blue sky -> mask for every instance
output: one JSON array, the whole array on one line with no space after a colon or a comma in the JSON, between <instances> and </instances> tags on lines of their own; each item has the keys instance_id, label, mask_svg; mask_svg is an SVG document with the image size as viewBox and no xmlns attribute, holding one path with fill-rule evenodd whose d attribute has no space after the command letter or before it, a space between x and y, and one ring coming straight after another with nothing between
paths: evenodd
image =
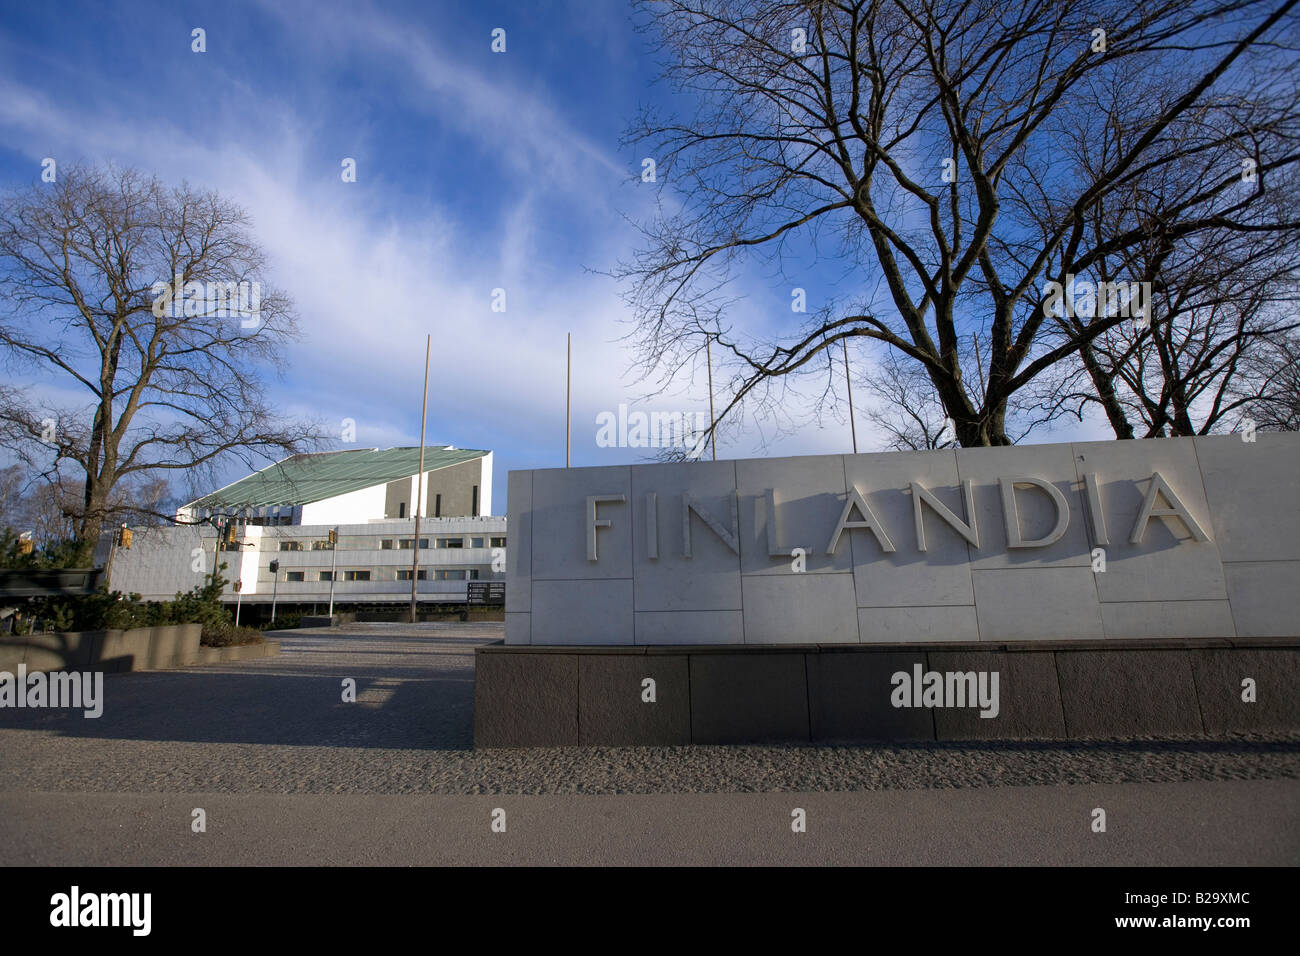
<instances>
[{"instance_id":1,"label":"blue sky","mask_svg":"<svg viewBox=\"0 0 1300 956\"><path fill-rule=\"evenodd\" d=\"M617 282L592 270L610 269L637 246L637 234L623 217L642 218L650 211L652 188L639 183L640 156L618 145L639 104L665 98L652 54L622 2L486 3L5 3L0 24L0 188L35 182L42 158L135 166L164 179L215 189L245 207L271 263L270 281L293 295L304 337L289 348L287 377L270 388L276 403L287 412L355 422L359 447L417 443L424 336L433 335L428 440L496 451L495 511L504 512L506 470L563 465L565 332L574 333L574 465L612 464L649 458L651 451L596 447L595 415L626 402L635 408L692 411L708 408L703 375L648 404L634 376L635 354L619 339L630 330ZM719 447L719 457L849 451L848 423L830 419L780 439L750 427ZM736 319L753 327L789 310L789 285L760 268L742 278ZM339 173L345 156L357 161L357 183L343 183ZM207 53L191 52L191 29L206 30ZM491 31L506 29L506 53L491 52ZM506 313L490 310L495 288L506 289ZM862 450L875 447L859 414Z\"/></svg>"}]
</instances>

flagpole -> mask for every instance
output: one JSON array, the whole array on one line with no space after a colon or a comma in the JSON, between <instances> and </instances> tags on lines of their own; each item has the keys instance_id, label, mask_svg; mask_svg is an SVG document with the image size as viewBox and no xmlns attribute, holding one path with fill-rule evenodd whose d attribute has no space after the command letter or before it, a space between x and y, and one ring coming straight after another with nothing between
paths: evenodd
<instances>
[{"instance_id":1,"label":"flagpole","mask_svg":"<svg viewBox=\"0 0 1300 956\"><path fill-rule=\"evenodd\" d=\"M849 372L849 362L847 350L847 337L842 342L844 349L844 353L846 384L848 391L848 405L852 436L853 450L854 455L858 453L858 447L856 437L856 429L852 398L851 382Z\"/></svg>"},{"instance_id":2,"label":"flagpole","mask_svg":"<svg viewBox=\"0 0 1300 956\"><path fill-rule=\"evenodd\" d=\"M425 435L426 431L428 378L431 341L431 333L426 338L426 357L422 406L420 443L419 470L417 474L415 510L414 515L414 536L412 542L413 555L410 604L409 613L410 623L417 622L417 598L420 540L419 536L425 451Z\"/></svg>"},{"instance_id":3,"label":"flagpole","mask_svg":"<svg viewBox=\"0 0 1300 956\"><path fill-rule=\"evenodd\" d=\"M712 445L712 459L716 462L716 425L714 409L714 400L713 385L711 365L711 351L710 338L706 337L706 363L708 370L708 379L710 414L710 433Z\"/></svg>"},{"instance_id":4,"label":"flagpole","mask_svg":"<svg viewBox=\"0 0 1300 956\"><path fill-rule=\"evenodd\" d=\"M570 467L571 457L571 389L572 355L572 337L570 331L567 335L567 360L566 383L566 468Z\"/></svg>"}]
</instances>

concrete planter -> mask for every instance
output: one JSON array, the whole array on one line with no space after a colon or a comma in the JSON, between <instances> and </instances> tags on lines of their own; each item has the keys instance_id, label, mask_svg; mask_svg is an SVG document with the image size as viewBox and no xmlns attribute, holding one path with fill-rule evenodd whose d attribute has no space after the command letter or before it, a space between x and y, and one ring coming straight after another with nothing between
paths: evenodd
<instances>
[{"instance_id":1,"label":"concrete planter","mask_svg":"<svg viewBox=\"0 0 1300 956\"><path fill-rule=\"evenodd\" d=\"M0 639L0 670L15 672L20 664L25 665L28 672L71 671L94 671L113 672L157 670L185 666L198 662L201 624L185 624L126 630L118 629L77 632L56 632Z\"/></svg>"},{"instance_id":2,"label":"concrete planter","mask_svg":"<svg viewBox=\"0 0 1300 956\"><path fill-rule=\"evenodd\" d=\"M120 632L98 631L46 633L16 637L5 637L0 645L0 670L14 671L19 664L25 664L28 672L59 670L88 670L99 660L99 650L107 634Z\"/></svg>"},{"instance_id":3,"label":"concrete planter","mask_svg":"<svg viewBox=\"0 0 1300 956\"><path fill-rule=\"evenodd\" d=\"M176 666L176 661L180 637L181 625L166 625L151 628L151 636L147 666L151 670L166 669Z\"/></svg>"},{"instance_id":4,"label":"concrete planter","mask_svg":"<svg viewBox=\"0 0 1300 956\"><path fill-rule=\"evenodd\" d=\"M221 661L223 648L200 646L197 653L197 658L195 663L201 665L206 664L217 663Z\"/></svg>"},{"instance_id":5,"label":"concrete planter","mask_svg":"<svg viewBox=\"0 0 1300 956\"><path fill-rule=\"evenodd\" d=\"M18 666L24 662L27 648L25 638L8 635L0 635L0 671L13 673L17 671Z\"/></svg>"},{"instance_id":6,"label":"concrete planter","mask_svg":"<svg viewBox=\"0 0 1300 956\"><path fill-rule=\"evenodd\" d=\"M111 630L100 632L103 636L98 648L94 668L108 672L118 672L150 669L150 652L154 628L139 628L130 630Z\"/></svg>"},{"instance_id":7,"label":"concrete planter","mask_svg":"<svg viewBox=\"0 0 1300 956\"><path fill-rule=\"evenodd\" d=\"M259 644L255 644L219 647L199 647L197 664L202 664L243 661L278 655L281 647L279 642L270 641Z\"/></svg>"},{"instance_id":8,"label":"concrete planter","mask_svg":"<svg viewBox=\"0 0 1300 956\"><path fill-rule=\"evenodd\" d=\"M201 636L201 625L194 624L160 626L150 629L152 633L149 655L148 669L152 670L186 666L195 662Z\"/></svg>"}]
</instances>

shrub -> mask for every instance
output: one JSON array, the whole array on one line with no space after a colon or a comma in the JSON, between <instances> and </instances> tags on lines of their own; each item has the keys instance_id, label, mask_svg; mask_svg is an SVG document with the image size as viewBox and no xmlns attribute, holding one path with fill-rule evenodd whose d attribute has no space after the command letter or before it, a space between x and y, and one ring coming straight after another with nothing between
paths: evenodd
<instances>
[{"instance_id":1,"label":"shrub","mask_svg":"<svg viewBox=\"0 0 1300 956\"><path fill-rule=\"evenodd\" d=\"M260 627L263 631L298 628L301 622L301 612L278 613L275 622L267 622Z\"/></svg>"},{"instance_id":2,"label":"shrub","mask_svg":"<svg viewBox=\"0 0 1300 956\"><path fill-rule=\"evenodd\" d=\"M260 631L254 627L241 626L237 627L232 624L226 623L222 624L203 625L200 644L204 646L215 647L238 646L265 643Z\"/></svg>"},{"instance_id":3,"label":"shrub","mask_svg":"<svg viewBox=\"0 0 1300 956\"><path fill-rule=\"evenodd\" d=\"M124 595L119 592L100 591L93 594L38 599L29 603L25 609L27 617L41 620L45 630L72 631L137 628L141 627L197 623L216 631L233 625L230 614L221 606L220 599L226 582L220 572L228 567L223 562L209 581L183 593L178 592L173 600L162 602L142 602L139 594Z\"/></svg>"}]
</instances>

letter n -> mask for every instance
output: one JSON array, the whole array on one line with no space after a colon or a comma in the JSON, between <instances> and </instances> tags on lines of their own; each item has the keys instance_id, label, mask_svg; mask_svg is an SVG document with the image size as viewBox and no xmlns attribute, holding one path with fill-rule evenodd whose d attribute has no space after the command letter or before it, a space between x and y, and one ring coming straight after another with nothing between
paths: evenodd
<instances>
[{"instance_id":1,"label":"letter n","mask_svg":"<svg viewBox=\"0 0 1300 956\"><path fill-rule=\"evenodd\" d=\"M733 490L729 496L731 516L731 529L727 528L713 516L698 507L694 499L688 494L682 494L682 517L683 555L688 558L692 557L691 523L690 518L692 513L696 514L735 554L739 555L739 543L738 536L739 524L737 492Z\"/></svg>"},{"instance_id":2,"label":"letter n","mask_svg":"<svg viewBox=\"0 0 1300 956\"><path fill-rule=\"evenodd\" d=\"M927 489L916 481L910 483L913 499L914 515L918 550L923 552L927 550L924 527L922 504L929 505L932 510L963 537L972 547L979 548L972 480L967 479L961 482L964 494L966 511L969 519L969 524L960 519Z\"/></svg>"}]
</instances>

